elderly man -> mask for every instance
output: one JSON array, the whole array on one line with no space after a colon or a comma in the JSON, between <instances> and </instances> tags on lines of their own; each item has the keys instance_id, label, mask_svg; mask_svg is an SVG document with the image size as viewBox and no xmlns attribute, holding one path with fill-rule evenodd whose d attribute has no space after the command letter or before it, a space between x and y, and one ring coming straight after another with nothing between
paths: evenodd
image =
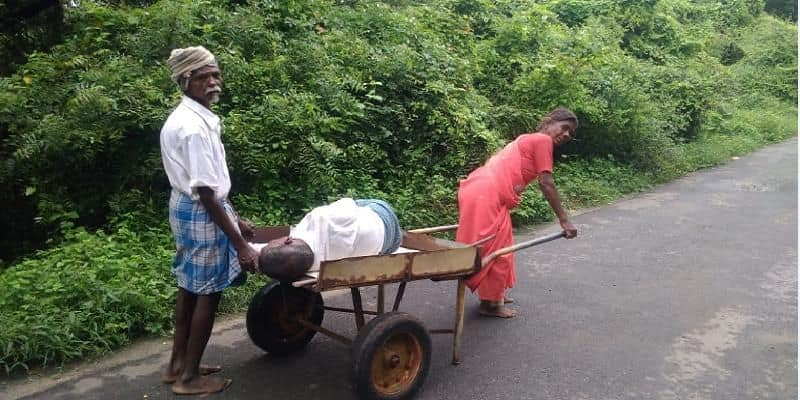
<instances>
[{"instance_id":1,"label":"elderly man","mask_svg":"<svg viewBox=\"0 0 800 400\"><path fill-rule=\"evenodd\" d=\"M403 235L397 218L391 206L383 200L343 198L327 205L314 208L295 226L291 228L289 236L278 238L264 244L252 244L256 249L260 250L259 267L262 272L273 278L283 281L292 281L298 279L310 269L318 267L322 261L353 257L393 253L399 248Z\"/></svg>"},{"instance_id":2,"label":"elderly man","mask_svg":"<svg viewBox=\"0 0 800 400\"><path fill-rule=\"evenodd\" d=\"M160 140L163 165L172 187L169 210L169 218L177 249L172 268L179 288L175 310L175 333L170 361L162 377L163 382L172 384L172 391L177 394L200 394L218 392L230 385L231 380L205 375L220 371L220 367L201 366L200 361L211 333L215 315L224 288L242 282L245 275L242 269L254 270L258 255L244 237L253 233L249 224L239 219L227 198L231 185L221 135L220 119L209 108L219 100L222 82L221 73L213 55L201 46L173 50L167 62L172 72L171 76L183 93L182 100L167 119L161 131Z\"/></svg>"}]
</instances>

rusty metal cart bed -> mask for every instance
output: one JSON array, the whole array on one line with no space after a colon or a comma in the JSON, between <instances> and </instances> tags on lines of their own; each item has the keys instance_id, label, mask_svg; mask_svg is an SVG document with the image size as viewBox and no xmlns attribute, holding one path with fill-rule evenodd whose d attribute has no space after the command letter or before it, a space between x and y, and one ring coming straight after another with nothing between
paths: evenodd
<instances>
[{"instance_id":1,"label":"rusty metal cart bed","mask_svg":"<svg viewBox=\"0 0 800 400\"><path fill-rule=\"evenodd\" d=\"M353 384L358 396L363 399L407 399L413 397L425 381L430 366L431 348L430 334L453 334L452 363L459 364L465 300L465 279L495 257L562 237L562 232L503 248L481 259L479 245L492 237L469 245L430 236L432 233L454 230L458 225L409 230L404 237L401 250L393 254L348 258L322 262L318 271L311 271L305 278L288 285L273 281L258 291L254 296L248 309L246 321L248 335L257 346L273 355L286 355L303 349L318 332L351 347ZM408 282L424 279L439 281L457 281L454 327L445 329L427 329L419 319L407 313L398 311ZM321 326L325 310L354 314L358 332L356 338L351 339ZM349 288L353 305L353 309L325 306L321 292ZM289 227L257 228L254 242L263 243L275 238L288 235ZM377 310L365 310L362 303L360 287L377 286ZM399 283L391 309L385 310L384 288L386 284ZM366 315L375 316L367 323Z\"/></svg>"}]
</instances>

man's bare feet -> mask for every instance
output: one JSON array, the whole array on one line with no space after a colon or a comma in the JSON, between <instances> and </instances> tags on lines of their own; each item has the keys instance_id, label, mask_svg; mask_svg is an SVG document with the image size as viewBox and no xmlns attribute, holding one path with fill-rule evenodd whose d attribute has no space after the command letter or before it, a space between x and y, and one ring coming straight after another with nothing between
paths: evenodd
<instances>
[{"instance_id":1,"label":"man's bare feet","mask_svg":"<svg viewBox=\"0 0 800 400\"><path fill-rule=\"evenodd\" d=\"M202 365L198 368L201 375L208 375L222 371L222 367L217 365L217 366ZM168 370L163 373L161 379L163 383L167 384L171 384L175 382L180 375L180 372L174 373L170 372L168 367Z\"/></svg>"},{"instance_id":2,"label":"man's bare feet","mask_svg":"<svg viewBox=\"0 0 800 400\"><path fill-rule=\"evenodd\" d=\"M517 311L504 306L502 303L495 303L487 301L481 301L479 308L479 314L485 316L495 317L502 318L512 318L516 316Z\"/></svg>"},{"instance_id":3,"label":"man's bare feet","mask_svg":"<svg viewBox=\"0 0 800 400\"><path fill-rule=\"evenodd\" d=\"M221 392L231 385L232 381L233 380L217 377L201 376L186 382L176 381L171 388L174 394L183 395L193 395L214 393Z\"/></svg>"}]
</instances>

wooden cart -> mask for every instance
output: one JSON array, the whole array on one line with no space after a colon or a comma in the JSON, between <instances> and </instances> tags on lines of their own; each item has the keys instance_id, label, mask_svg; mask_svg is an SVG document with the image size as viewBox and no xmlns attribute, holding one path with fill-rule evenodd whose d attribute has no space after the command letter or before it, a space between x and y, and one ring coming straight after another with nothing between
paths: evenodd
<instances>
[{"instance_id":1,"label":"wooden cart","mask_svg":"<svg viewBox=\"0 0 800 400\"><path fill-rule=\"evenodd\" d=\"M459 364L465 300L465 279L477 271L494 257L562 237L560 232L505 248L481 258L479 245L492 237L469 245L434 237L428 234L456 229L457 225L411 230L404 237L400 252L384 255L348 258L322 262L318 271L311 271L306 278L288 285L273 281L258 291L254 296L248 309L246 321L248 335L258 347L274 355L286 355L303 349L318 332L347 345L352 349L352 376L355 390L361 399L410 399L424 383L430 367L431 347L430 334L453 334L452 363ZM438 281L457 281L455 316L452 328L428 330L421 321L408 313L398 311L408 282L423 279ZM325 310L354 314L358 334L353 340L321 326ZM352 297L353 309L325 306L320 292L349 288ZM255 242L262 243L288 234L289 227L269 227L256 229ZM360 287L377 286L377 310L365 310L362 303ZM390 311L385 309L384 286L393 283L400 283ZM375 316L368 322L364 319L366 315Z\"/></svg>"}]
</instances>

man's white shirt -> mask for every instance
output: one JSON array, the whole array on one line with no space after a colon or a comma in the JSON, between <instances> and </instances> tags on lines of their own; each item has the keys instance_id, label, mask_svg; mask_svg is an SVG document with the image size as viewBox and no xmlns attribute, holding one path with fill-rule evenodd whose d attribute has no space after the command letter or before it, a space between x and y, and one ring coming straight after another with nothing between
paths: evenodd
<instances>
[{"instance_id":1,"label":"man's white shirt","mask_svg":"<svg viewBox=\"0 0 800 400\"><path fill-rule=\"evenodd\" d=\"M160 138L163 164L172 187L190 196L194 200L200 199L196 188L205 186L211 188L218 199L227 198L231 185L224 147L221 140L221 123L219 117L202 105L184 95L181 102L170 115L162 128Z\"/></svg>"},{"instance_id":2,"label":"man's white shirt","mask_svg":"<svg viewBox=\"0 0 800 400\"><path fill-rule=\"evenodd\" d=\"M374 255L379 254L383 246L385 227L380 217L368 207L358 207L352 198L343 198L331 204L315 208L306 215L290 232L290 237L300 239L307 243L314 254L314 262L312 269L317 269L322 261L333 260L351 257Z\"/></svg>"}]
</instances>

